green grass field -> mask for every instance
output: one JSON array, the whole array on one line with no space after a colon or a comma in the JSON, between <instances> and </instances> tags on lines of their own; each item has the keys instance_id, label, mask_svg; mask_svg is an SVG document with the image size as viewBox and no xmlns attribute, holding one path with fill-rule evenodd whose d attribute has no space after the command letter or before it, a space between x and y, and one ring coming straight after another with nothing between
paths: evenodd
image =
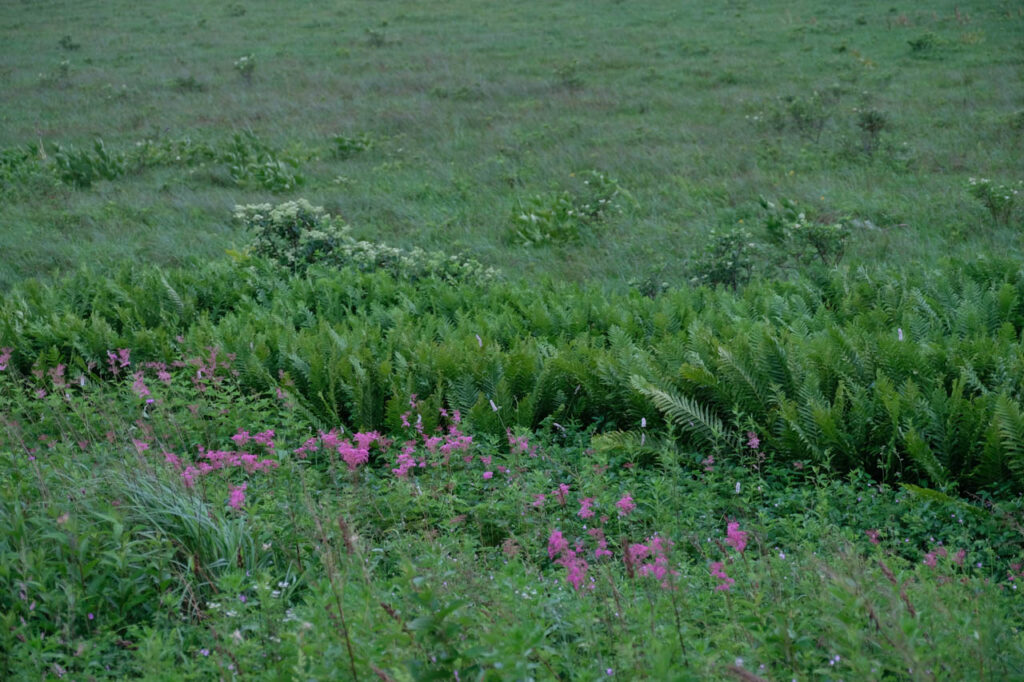
<instances>
[{"instance_id":1,"label":"green grass field","mask_svg":"<svg viewBox=\"0 0 1024 682\"><path fill-rule=\"evenodd\" d=\"M513 272L619 284L660 271L671 282L684 282L686 264L710 230L755 220L758 196L795 199L810 212L871 221L851 236L848 262L926 262L948 253L971 256L981 252L1019 253L1018 231L995 225L964 189L971 175L1011 183L1020 178L1024 17L1013 3L985 3L968 9L953 2L884 7L873 3L730 3L722 7L696 3L537 3L482 10L473 3L249 3L217 5L13 4L4 12L2 85L6 94L0 147L52 150L53 145L88 147L99 137L113 150L129 151L143 139L225 142L236 132L249 131L295 159L306 185L280 197L304 196L346 218L366 239L463 251ZM236 186L219 164L136 170L86 191L16 186L5 191L2 283L126 257L168 264L217 254L242 240L229 220L232 205L266 199L267 191ZM529 196L573 187L573 175L591 169L609 174L636 199L577 244L522 248L508 243L509 219ZM340 160L332 138L365 136L371 147ZM857 125L863 111L878 111L885 123L872 137ZM248 80L233 65L247 54L256 60Z\"/></svg>"},{"instance_id":2,"label":"green grass field","mask_svg":"<svg viewBox=\"0 0 1024 682\"><path fill-rule=\"evenodd\" d=\"M451 1L8 2L0 10L0 679L20 680L745 680L1024 680L1024 253L1024 6L1020 2L788 3L571 0L509 4Z\"/></svg>"}]
</instances>

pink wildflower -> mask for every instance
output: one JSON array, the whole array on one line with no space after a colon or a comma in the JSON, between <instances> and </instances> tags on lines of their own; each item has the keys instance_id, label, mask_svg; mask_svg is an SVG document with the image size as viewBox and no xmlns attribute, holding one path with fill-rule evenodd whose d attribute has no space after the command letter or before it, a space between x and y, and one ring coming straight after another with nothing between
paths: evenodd
<instances>
[{"instance_id":1,"label":"pink wildflower","mask_svg":"<svg viewBox=\"0 0 1024 682\"><path fill-rule=\"evenodd\" d=\"M328 449L336 449L340 444L340 435L336 429L333 429L325 434L322 430L319 434L321 444Z\"/></svg>"},{"instance_id":2,"label":"pink wildflower","mask_svg":"<svg viewBox=\"0 0 1024 682\"><path fill-rule=\"evenodd\" d=\"M269 449L274 449L274 444L273 439L276 433L272 430L268 430L263 432L258 433L253 436L253 440L257 443Z\"/></svg>"},{"instance_id":3,"label":"pink wildflower","mask_svg":"<svg viewBox=\"0 0 1024 682\"><path fill-rule=\"evenodd\" d=\"M243 447L248 444L251 438L250 433L246 430L240 430L230 438L238 447Z\"/></svg>"},{"instance_id":4,"label":"pink wildflower","mask_svg":"<svg viewBox=\"0 0 1024 682\"><path fill-rule=\"evenodd\" d=\"M760 447L760 441L758 437L754 431L750 431L746 433L748 440L747 444L749 448L756 450Z\"/></svg>"},{"instance_id":5,"label":"pink wildflower","mask_svg":"<svg viewBox=\"0 0 1024 682\"><path fill-rule=\"evenodd\" d=\"M633 500L630 494L626 492L620 500L616 502L616 507L618 508L620 517L624 517L626 516L636 509L636 505Z\"/></svg>"},{"instance_id":6,"label":"pink wildflower","mask_svg":"<svg viewBox=\"0 0 1024 682\"><path fill-rule=\"evenodd\" d=\"M308 453L317 451L319 448L315 437L306 440L303 445L296 449L294 452L299 458L304 459L307 457Z\"/></svg>"},{"instance_id":7,"label":"pink wildflower","mask_svg":"<svg viewBox=\"0 0 1024 682\"><path fill-rule=\"evenodd\" d=\"M65 375L64 377L66 367L62 364L58 364L57 366L47 371L55 388L60 389L66 387Z\"/></svg>"},{"instance_id":8,"label":"pink wildflower","mask_svg":"<svg viewBox=\"0 0 1024 682\"><path fill-rule=\"evenodd\" d=\"M562 483L558 487L553 493L556 497L558 501L561 506L565 506L566 502L566 498L569 491L569 485Z\"/></svg>"},{"instance_id":9,"label":"pink wildflower","mask_svg":"<svg viewBox=\"0 0 1024 682\"><path fill-rule=\"evenodd\" d=\"M879 535L879 531L874 529L869 529L864 532L868 537L870 542L875 545L880 545Z\"/></svg>"},{"instance_id":10,"label":"pink wildflower","mask_svg":"<svg viewBox=\"0 0 1024 682\"><path fill-rule=\"evenodd\" d=\"M348 440L343 440L336 450L348 466L349 471L355 471L359 465L367 464L369 457L368 449L364 447L353 447Z\"/></svg>"},{"instance_id":11,"label":"pink wildflower","mask_svg":"<svg viewBox=\"0 0 1024 682\"><path fill-rule=\"evenodd\" d=\"M397 459L398 467L391 470L395 475L400 478L406 477L410 469L416 466L416 461L414 456L415 448L415 441L407 441L404 445L402 450Z\"/></svg>"},{"instance_id":12,"label":"pink wildflower","mask_svg":"<svg viewBox=\"0 0 1024 682\"><path fill-rule=\"evenodd\" d=\"M483 478L486 480L490 480L493 476L493 472L491 471L487 471L483 472Z\"/></svg>"},{"instance_id":13,"label":"pink wildflower","mask_svg":"<svg viewBox=\"0 0 1024 682\"><path fill-rule=\"evenodd\" d=\"M608 548L608 544L603 529L599 528L592 528L587 531L589 535L595 539L598 545L597 549L595 551L595 559L599 560L603 557L612 557L613 553Z\"/></svg>"},{"instance_id":14,"label":"pink wildflower","mask_svg":"<svg viewBox=\"0 0 1024 682\"><path fill-rule=\"evenodd\" d=\"M959 566L963 566L966 556L966 551L960 548L953 557L953 561Z\"/></svg>"},{"instance_id":15,"label":"pink wildflower","mask_svg":"<svg viewBox=\"0 0 1024 682\"><path fill-rule=\"evenodd\" d=\"M189 464L181 474L183 482L186 488L190 489L194 487L195 480L201 472L198 469Z\"/></svg>"},{"instance_id":16,"label":"pink wildflower","mask_svg":"<svg viewBox=\"0 0 1024 682\"><path fill-rule=\"evenodd\" d=\"M247 488L247 483L244 483L240 486L231 486L230 491L229 506L235 509L240 509L243 505L245 501L245 491Z\"/></svg>"},{"instance_id":17,"label":"pink wildflower","mask_svg":"<svg viewBox=\"0 0 1024 682\"><path fill-rule=\"evenodd\" d=\"M577 591L582 588L586 577L586 573L589 567L587 562L573 550L567 549L556 563L565 567L567 571L566 580ZM589 585L592 589L593 584Z\"/></svg>"},{"instance_id":18,"label":"pink wildflower","mask_svg":"<svg viewBox=\"0 0 1024 682\"><path fill-rule=\"evenodd\" d=\"M112 373L115 377L120 373L120 369L126 368L130 366L130 349L123 348L118 350L116 354L112 351L107 350L108 364Z\"/></svg>"},{"instance_id":19,"label":"pink wildflower","mask_svg":"<svg viewBox=\"0 0 1024 682\"><path fill-rule=\"evenodd\" d=\"M646 558L650 553L650 549L648 546L638 543L628 545L626 556L628 562L632 565L638 564Z\"/></svg>"},{"instance_id":20,"label":"pink wildflower","mask_svg":"<svg viewBox=\"0 0 1024 682\"><path fill-rule=\"evenodd\" d=\"M8 365L13 349L8 347L0 348L0 371L4 371L7 369Z\"/></svg>"},{"instance_id":21,"label":"pink wildflower","mask_svg":"<svg viewBox=\"0 0 1024 682\"><path fill-rule=\"evenodd\" d=\"M678 576L679 572L669 568L668 554L674 543L657 535L648 539L648 548L654 559L640 567L638 572L639 576L651 576L660 581L662 589L670 589L671 585L669 576Z\"/></svg>"},{"instance_id":22,"label":"pink wildflower","mask_svg":"<svg viewBox=\"0 0 1024 682\"><path fill-rule=\"evenodd\" d=\"M553 559L561 554L568 549L569 545L560 530L556 529L549 535L548 550L549 558Z\"/></svg>"},{"instance_id":23,"label":"pink wildflower","mask_svg":"<svg viewBox=\"0 0 1024 682\"><path fill-rule=\"evenodd\" d=\"M146 398L152 394L144 382L144 373L140 371L134 374L134 379L132 389L137 395L140 398Z\"/></svg>"},{"instance_id":24,"label":"pink wildflower","mask_svg":"<svg viewBox=\"0 0 1024 682\"><path fill-rule=\"evenodd\" d=\"M542 493L534 494L534 500L532 504L533 508L540 508L544 506L546 499L546 495Z\"/></svg>"},{"instance_id":25,"label":"pink wildflower","mask_svg":"<svg viewBox=\"0 0 1024 682\"><path fill-rule=\"evenodd\" d=\"M710 567L711 575L719 580L720 582L716 589L718 591L729 591L731 586L735 584L735 580L728 576L724 571L724 564L721 562L713 562Z\"/></svg>"},{"instance_id":26,"label":"pink wildflower","mask_svg":"<svg viewBox=\"0 0 1024 682\"><path fill-rule=\"evenodd\" d=\"M704 467L704 472L712 472L714 469L715 460L713 455L708 455L701 463Z\"/></svg>"},{"instance_id":27,"label":"pink wildflower","mask_svg":"<svg viewBox=\"0 0 1024 682\"><path fill-rule=\"evenodd\" d=\"M747 540L748 532L739 530L739 524L736 522L730 522L727 527L727 535L726 542L741 554L744 551L747 544Z\"/></svg>"},{"instance_id":28,"label":"pink wildflower","mask_svg":"<svg viewBox=\"0 0 1024 682\"><path fill-rule=\"evenodd\" d=\"M584 498L580 500L580 509L578 512L578 516L585 519L593 517L595 514L591 508L596 498L591 497L589 498Z\"/></svg>"}]
</instances>

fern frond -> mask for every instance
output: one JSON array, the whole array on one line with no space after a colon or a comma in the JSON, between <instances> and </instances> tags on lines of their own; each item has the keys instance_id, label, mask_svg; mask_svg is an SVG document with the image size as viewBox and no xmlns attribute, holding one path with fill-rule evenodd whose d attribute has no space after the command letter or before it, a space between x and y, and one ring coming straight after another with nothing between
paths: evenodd
<instances>
[{"instance_id":1,"label":"fern frond","mask_svg":"<svg viewBox=\"0 0 1024 682\"><path fill-rule=\"evenodd\" d=\"M726 429L721 419L709 408L685 396L673 394L656 387L635 375L631 380L631 384L635 390L647 397L666 418L698 445L717 447L725 446L734 449L739 449L740 439L736 433Z\"/></svg>"}]
</instances>

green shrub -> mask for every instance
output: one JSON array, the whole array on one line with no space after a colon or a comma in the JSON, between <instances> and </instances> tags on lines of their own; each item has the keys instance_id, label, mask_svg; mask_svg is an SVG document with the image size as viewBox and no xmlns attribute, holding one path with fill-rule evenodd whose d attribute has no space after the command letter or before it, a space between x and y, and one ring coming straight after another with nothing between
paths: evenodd
<instances>
[{"instance_id":1,"label":"green shrub","mask_svg":"<svg viewBox=\"0 0 1024 682\"><path fill-rule=\"evenodd\" d=\"M254 133L235 133L226 149L219 153L219 160L227 164L229 175L238 186L264 189L274 192L285 192L294 190L305 182L305 178L299 171L299 163L297 159L282 155L265 144Z\"/></svg>"},{"instance_id":2,"label":"green shrub","mask_svg":"<svg viewBox=\"0 0 1024 682\"><path fill-rule=\"evenodd\" d=\"M737 227L723 231L712 229L709 233L702 253L689 264L688 269L692 282L712 286L723 285L735 289L747 283L755 273L759 263L758 257L760 250L751 233L746 229Z\"/></svg>"},{"instance_id":3,"label":"green shrub","mask_svg":"<svg viewBox=\"0 0 1024 682\"><path fill-rule=\"evenodd\" d=\"M1014 185L997 183L985 178L972 178L968 180L967 189L969 194L983 205L996 225L1008 226L1015 212L1019 194L1019 188L1024 187L1024 182L1019 181Z\"/></svg>"},{"instance_id":4,"label":"green shrub","mask_svg":"<svg viewBox=\"0 0 1024 682\"><path fill-rule=\"evenodd\" d=\"M796 202L785 198L781 199L778 205L760 196L759 201L765 212L764 222L768 243L777 249L776 255L783 267L790 265L805 265L815 261L820 265L831 267L838 266L844 256L850 229L845 220L823 222L809 217L799 209Z\"/></svg>"},{"instance_id":5,"label":"green shrub","mask_svg":"<svg viewBox=\"0 0 1024 682\"><path fill-rule=\"evenodd\" d=\"M250 247L255 255L272 259L294 272L330 254L348 238L349 226L325 212L323 208L312 206L305 198L273 206L269 204L235 206L234 218L254 235Z\"/></svg>"},{"instance_id":6,"label":"green shrub","mask_svg":"<svg viewBox=\"0 0 1024 682\"><path fill-rule=\"evenodd\" d=\"M98 179L114 180L124 175L127 169L124 154L108 152L102 140L98 138L94 141L92 153L86 150L78 150L72 147L64 148L57 145L53 155L53 160L57 175L62 182L80 188L88 188Z\"/></svg>"},{"instance_id":7,"label":"green shrub","mask_svg":"<svg viewBox=\"0 0 1024 682\"><path fill-rule=\"evenodd\" d=\"M235 219L255 235L250 247L255 255L272 259L294 272L303 271L312 263L340 267L351 267L364 272L380 270L402 279L414 280L435 277L448 281L487 281L497 274L473 259L415 248L408 250L391 247L385 244L354 239L350 234L350 227L304 199L274 206L266 204L235 207Z\"/></svg>"},{"instance_id":8,"label":"green shrub","mask_svg":"<svg viewBox=\"0 0 1024 682\"><path fill-rule=\"evenodd\" d=\"M511 240L522 245L562 244L576 242L582 237L586 229L597 226L611 216L623 211L623 200L634 202L629 193L614 179L602 172L592 170L581 173L572 191L566 190L553 193L535 195L521 200L511 218Z\"/></svg>"}]
</instances>

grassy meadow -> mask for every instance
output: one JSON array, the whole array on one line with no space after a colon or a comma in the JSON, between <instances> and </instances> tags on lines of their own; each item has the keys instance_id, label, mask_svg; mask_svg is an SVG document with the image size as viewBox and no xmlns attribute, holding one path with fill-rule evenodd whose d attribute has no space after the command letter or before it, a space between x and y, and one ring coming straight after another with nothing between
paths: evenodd
<instances>
[{"instance_id":1,"label":"grassy meadow","mask_svg":"<svg viewBox=\"0 0 1024 682\"><path fill-rule=\"evenodd\" d=\"M95 680L1000 680L1024 677L1024 317L1024 7L1019 3L554 1L539 4L410 1L8 2L0 11L0 642L0 678Z\"/></svg>"}]
</instances>

